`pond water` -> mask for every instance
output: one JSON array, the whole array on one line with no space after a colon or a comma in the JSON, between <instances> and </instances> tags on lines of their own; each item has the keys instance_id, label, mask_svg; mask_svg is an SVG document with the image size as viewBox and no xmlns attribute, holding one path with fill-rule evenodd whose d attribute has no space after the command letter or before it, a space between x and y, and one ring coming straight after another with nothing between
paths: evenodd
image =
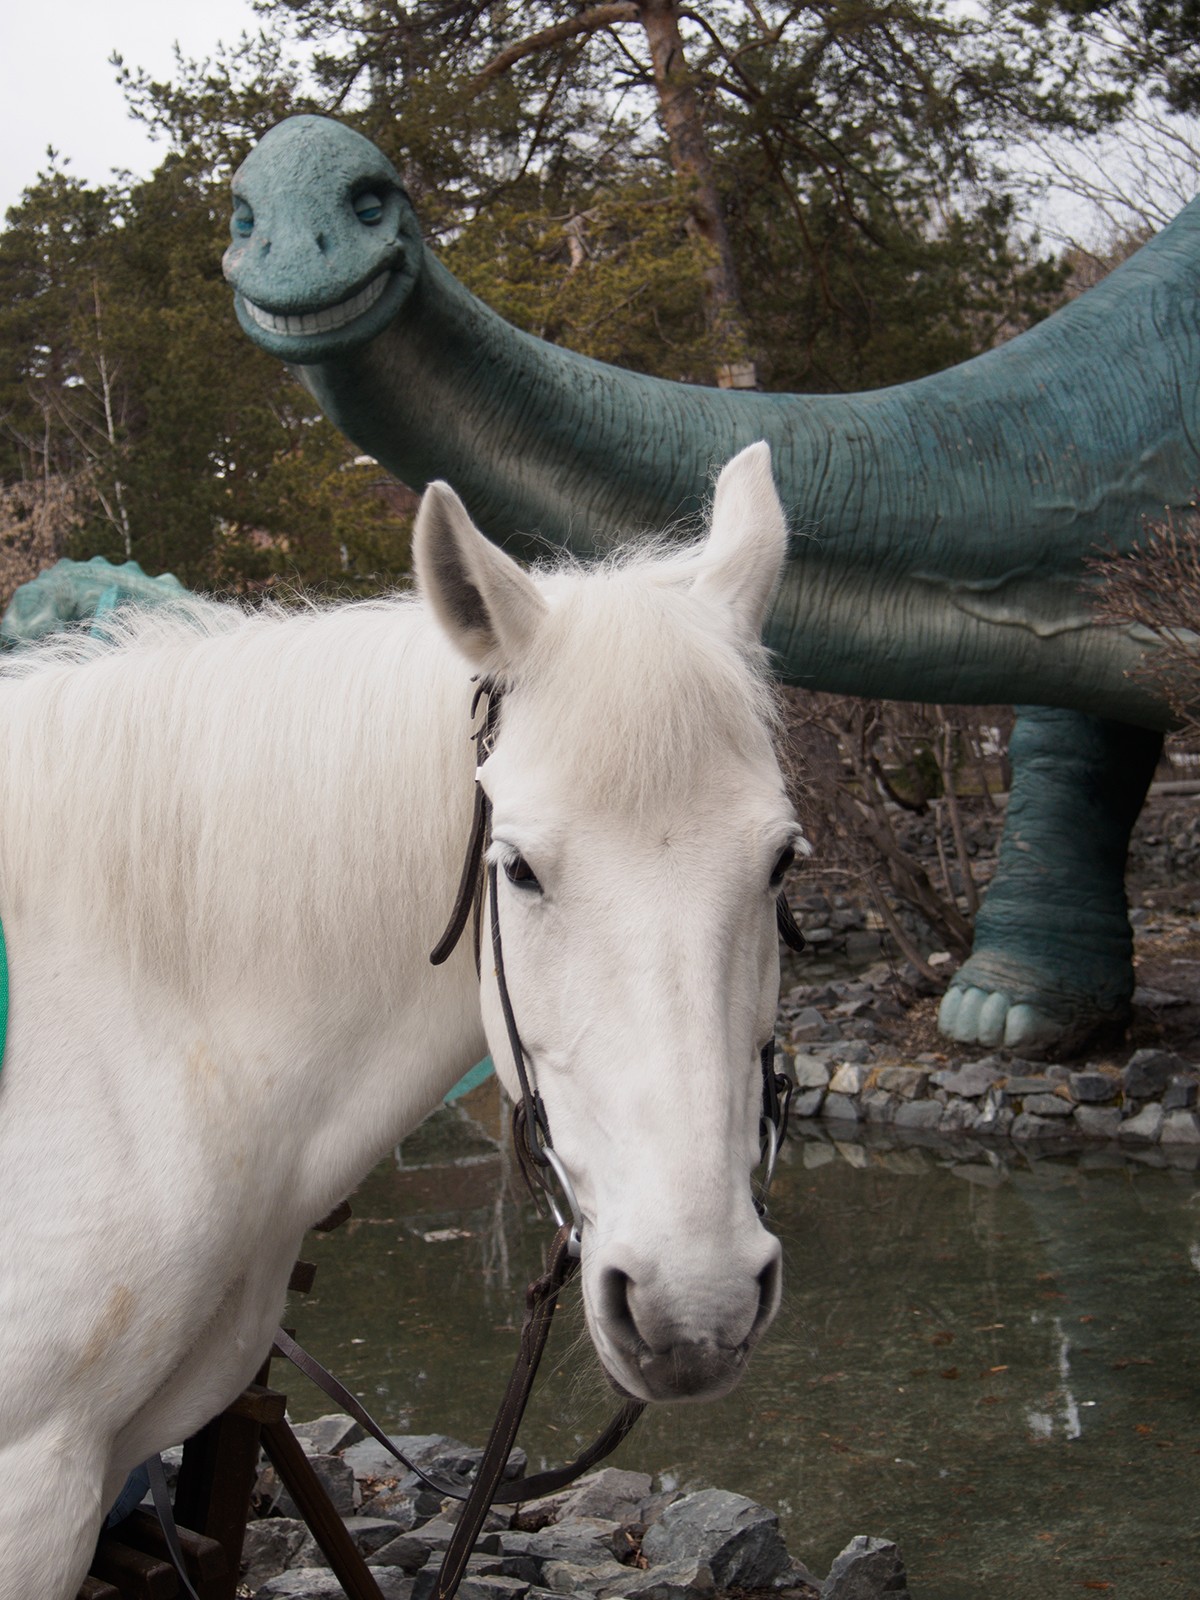
<instances>
[{"instance_id":1,"label":"pond water","mask_svg":"<svg viewBox=\"0 0 1200 1600\"><path fill-rule=\"evenodd\" d=\"M778 1509L791 1551L820 1574L854 1533L886 1534L901 1543L915 1600L1022 1600L1105 1591L1121 1600L1200 1596L1200 1185L1192 1170L1152 1166L1105 1154L999 1160L976 1145L839 1145L802 1137L785 1148L772 1197L772 1219L786 1246L785 1305L740 1388L716 1405L652 1410L614 1460L683 1487L717 1484ZM339 1374L393 1431L443 1432L481 1444L512 1359L522 1288L537 1269L548 1233L513 1180L493 1081L438 1115L370 1176L354 1198L354 1220L305 1251L319 1265L315 1289L289 1307L300 1339ZM535 1466L568 1459L612 1409L572 1292L521 1438ZM274 1381L289 1389L293 1416L310 1417L331 1409L324 1397L277 1363Z\"/></svg>"}]
</instances>

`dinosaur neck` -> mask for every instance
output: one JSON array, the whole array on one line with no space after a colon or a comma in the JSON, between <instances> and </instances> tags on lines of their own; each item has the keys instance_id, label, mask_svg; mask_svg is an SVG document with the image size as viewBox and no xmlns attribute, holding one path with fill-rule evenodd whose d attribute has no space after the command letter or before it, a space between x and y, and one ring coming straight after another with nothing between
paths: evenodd
<instances>
[{"instance_id":1,"label":"dinosaur neck","mask_svg":"<svg viewBox=\"0 0 1200 1600\"><path fill-rule=\"evenodd\" d=\"M1161 723L1165 715L1151 694L1126 676L1141 648L1120 630L1095 628L1080 592L1084 559L1099 546L1137 538L1144 514L1187 501L1200 477L1196 304L1200 237L1200 203L1098 289L1007 346L929 379L849 397L735 394L656 380L597 363L514 330L474 298L430 255L404 311L372 345L304 373L322 407L351 438L415 488L437 475L451 481L483 528L527 553L547 540L585 553L605 535L660 527L697 511L717 467L747 443L766 438L797 537L768 635L786 677L818 689L957 702L1023 699Z\"/></svg>"}]
</instances>

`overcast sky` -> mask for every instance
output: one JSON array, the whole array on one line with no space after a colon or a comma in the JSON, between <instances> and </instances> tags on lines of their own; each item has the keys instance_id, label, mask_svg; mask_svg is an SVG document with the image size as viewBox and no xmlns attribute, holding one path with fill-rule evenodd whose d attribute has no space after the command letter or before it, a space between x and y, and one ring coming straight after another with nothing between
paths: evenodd
<instances>
[{"instance_id":1,"label":"overcast sky","mask_svg":"<svg viewBox=\"0 0 1200 1600\"><path fill-rule=\"evenodd\" d=\"M250 0L46 0L0 0L0 215L16 202L44 164L48 144L70 160L69 172L91 183L106 182L117 167L147 176L164 152L129 115L108 59L116 50L130 67L143 67L160 79L171 74L173 44L178 41L190 57L209 55L218 40L235 41L243 31L256 31Z\"/></svg>"}]
</instances>

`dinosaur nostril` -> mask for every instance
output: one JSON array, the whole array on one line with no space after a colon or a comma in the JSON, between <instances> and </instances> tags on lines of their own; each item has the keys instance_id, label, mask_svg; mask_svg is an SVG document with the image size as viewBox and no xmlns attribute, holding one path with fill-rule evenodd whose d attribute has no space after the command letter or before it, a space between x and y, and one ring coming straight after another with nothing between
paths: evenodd
<instances>
[{"instance_id":1,"label":"dinosaur nostril","mask_svg":"<svg viewBox=\"0 0 1200 1600\"><path fill-rule=\"evenodd\" d=\"M327 249L327 239L325 234L323 232L316 234L316 244L317 248L320 253L325 253Z\"/></svg>"}]
</instances>

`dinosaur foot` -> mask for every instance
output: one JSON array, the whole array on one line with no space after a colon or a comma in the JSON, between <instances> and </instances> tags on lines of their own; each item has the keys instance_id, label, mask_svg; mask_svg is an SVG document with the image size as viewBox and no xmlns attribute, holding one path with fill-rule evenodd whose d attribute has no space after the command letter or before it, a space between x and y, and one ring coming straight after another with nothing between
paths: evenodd
<instances>
[{"instance_id":1,"label":"dinosaur foot","mask_svg":"<svg viewBox=\"0 0 1200 1600\"><path fill-rule=\"evenodd\" d=\"M1039 1059L1052 1054L1071 1055L1105 1038L1119 1036L1131 1016L1127 993L1132 986L1128 964L1104 975L1091 973L1092 982L1081 981L1079 975L1053 971L1044 964L1024 963L1020 959L982 952L971 957L955 975L941 1005L938 1018L939 1031L957 1043L1009 1048L1026 1058Z\"/></svg>"}]
</instances>

